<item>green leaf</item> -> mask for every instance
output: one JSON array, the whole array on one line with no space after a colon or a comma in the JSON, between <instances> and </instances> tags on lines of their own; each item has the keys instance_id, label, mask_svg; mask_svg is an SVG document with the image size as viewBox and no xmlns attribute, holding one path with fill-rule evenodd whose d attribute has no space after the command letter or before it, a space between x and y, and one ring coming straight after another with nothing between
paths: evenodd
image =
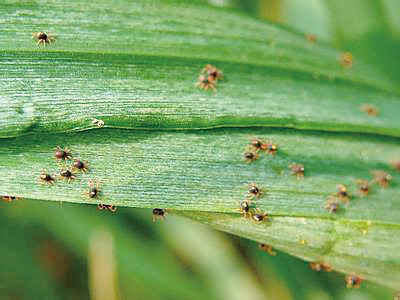
<instances>
[{"instance_id":1,"label":"green leaf","mask_svg":"<svg viewBox=\"0 0 400 300\"><path fill-rule=\"evenodd\" d=\"M10 29L0 28L0 64L4 71L0 78L0 173L0 194L19 196L29 200L49 200L149 208L162 207L240 236L267 243L304 259L331 263L334 269L346 273L356 273L364 278L396 289L400 280L400 257L394 250L400 245L399 202L399 174L393 174L393 184L386 190L374 185L369 196L363 198L357 194L356 179L371 179L371 170L389 170L389 162L400 158L398 112L400 108L396 86L358 60L351 69L343 68L337 60L338 52L324 45L306 43L303 36L239 14L196 4L137 1L133 3L122 1L111 5L106 1L94 1L90 4L54 2L40 5L10 1L0 5L0 10ZM38 176L43 168L54 174L69 166L54 161L54 150L57 145L71 147L74 157L89 161L90 170L69 184L59 179L54 185L41 185ZM238 214L238 203L247 196L247 184L258 183L264 190L263 196L253 201L255 206L271 214L270 222L255 224ZM214 63L225 72L226 80L219 82L216 93L199 90L194 86L199 72L206 63ZM262 154L260 159L250 164L243 162L243 152L254 136L277 142L279 149L275 156ZM354 195L348 208L342 207L336 216L324 208L326 200L339 184L347 184ZM58 35L57 43L39 49L30 38L31 31L52 31ZM101 195L97 200L85 196L89 180L100 181ZM305 164L306 171L304 180L293 176L287 166L294 162ZM380 113L377 117L368 116L359 109L363 103L375 104ZM106 128L98 128L92 124L92 117L104 120ZM96 129L77 133L68 132Z\"/></svg>"}]
</instances>

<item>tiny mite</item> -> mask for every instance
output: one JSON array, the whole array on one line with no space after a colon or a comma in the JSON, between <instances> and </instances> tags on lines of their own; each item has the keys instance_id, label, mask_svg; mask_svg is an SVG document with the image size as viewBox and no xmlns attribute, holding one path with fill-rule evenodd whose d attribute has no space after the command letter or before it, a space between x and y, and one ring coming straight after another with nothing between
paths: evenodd
<instances>
[{"instance_id":1,"label":"tiny mite","mask_svg":"<svg viewBox=\"0 0 400 300\"><path fill-rule=\"evenodd\" d=\"M322 270L326 272L331 272L332 270L332 268L330 264L322 262L321 263L315 262L310 262L310 264L309 265L311 269L317 272L320 272Z\"/></svg>"},{"instance_id":2,"label":"tiny mite","mask_svg":"<svg viewBox=\"0 0 400 300\"><path fill-rule=\"evenodd\" d=\"M98 198L101 192L100 186L99 182L95 182L92 180L91 179L88 183L89 188L87 192L86 193L88 197L93 199L94 198Z\"/></svg>"},{"instance_id":3,"label":"tiny mite","mask_svg":"<svg viewBox=\"0 0 400 300\"><path fill-rule=\"evenodd\" d=\"M245 151L243 155L244 160L246 163L250 163L258 159L259 157L259 156L256 152L250 151Z\"/></svg>"},{"instance_id":4,"label":"tiny mite","mask_svg":"<svg viewBox=\"0 0 400 300\"><path fill-rule=\"evenodd\" d=\"M117 207L113 205L101 204L100 204L96 207L100 210L107 210L113 213L115 213L117 211Z\"/></svg>"},{"instance_id":5,"label":"tiny mite","mask_svg":"<svg viewBox=\"0 0 400 300\"><path fill-rule=\"evenodd\" d=\"M370 189L370 184L368 180L358 179L355 182L358 187L358 193L362 196L366 196L370 193L371 187Z\"/></svg>"},{"instance_id":6,"label":"tiny mite","mask_svg":"<svg viewBox=\"0 0 400 300\"><path fill-rule=\"evenodd\" d=\"M210 76L212 80L216 82L219 80L223 80L224 79L224 75L222 71L218 69L214 66L210 64L208 64L202 69L201 73L205 73L209 78Z\"/></svg>"},{"instance_id":7,"label":"tiny mite","mask_svg":"<svg viewBox=\"0 0 400 300\"><path fill-rule=\"evenodd\" d=\"M378 109L374 106L369 104L363 104L362 106L361 104L360 110L366 113L367 115L372 116L377 116L379 113Z\"/></svg>"},{"instance_id":8,"label":"tiny mite","mask_svg":"<svg viewBox=\"0 0 400 300\"><path fill-rule=\"evenodd\" d=\"M196 86L202 89L207 90L211 89L211 90L215 92L216 90L216 81L210 76L208 76L200 75L196 84Z\"/></svg>"},{"instance_id":9,"label":"tiny mite","mask_svg":"<svg viewBox=\"0 0 400 300\"><path fill-rule=\"evenodd\" d=\"M71 150L66 147L63 149L59 146L58 145L54 154L55 158L58 160L70 160L72 159L72 155Z\"/></svg>"},{"instance_id":10,"label":"tiny mite","mask_svg":"<svg viewBox=\"0 0 400 300\"><path fill-rule=\"evenodd\" d=\"M268 220L269 214L266 212L262 213L260 209L258 208L256 208L254 212L254 214L252 214L252 220L256 223L262 223L260 222L264 221Z\"/></svg>"},{"instance_id":11,"label":"tiny mite","mask_svg":"<svg viewBox=\"0 0 400 300\"><path fill-rule=\"evenodd\" d=\"M54 177L48 173L47 172L46 170L42 170L40 174L39 178L42 184L47 184L52 185L55 181L55 177Z\"/></svg>"},{"instance_id":12,"label":"tiny mite","mask_svg":"<svg viewBox=\"0 0 400 300\"><path fill-rule=\"evenodd\" d=\"M6 201L7 202L11 202L22 199L21 197L13 196L5 195L7 196L2 196L2 200Z\"/></svg>"},{"instance_id":13,"label":"tiny mite","mask_svg":"<svg viewBox=\"0 0 400 300\"><path fill-rule=\"evenodd\" d=\"M346 287L349 288L360 288L362 281L362 280L359 276L353 275L348 275L345 277Z\"/></svg>"},{"instance_id":14,"label":"tiny mite","mask_svg":"<svg viewBox=\"0 0 400 300\"><path fill-rule=\"evenodd\" d=\"M337 213L340 207L340 204L336 197L334 197L330 196L328 199L326 204L325 207L330 213Z\"/></svg>"},{"instance_id":15,"label":"tiny mite","mask_svg":"<svg viewBox=\"0 0 400 300\"><path fill-rule=\"evenodd\" d=\"M344 52L346 53L341 54L339 60L342 66L346 68L349 68L353 66L353 57L352 53L348 52Z\"/></svg>"},{"instance_id":16,"label":"tiny mite","mask_svg":"<svg viewBox=\"0 0 400 300\"><path fill-rule=\"evenodd\" d=\"M267 144L266 151L269 154L275 155L278 150L278 148L277 144L273 143L274 142L270 142Z\"/></svg>"},{"instance_id":17,"label":"tiny mite","mask_svg":"<svg viewBox=\"0 0 400 300\"><path fill-rule=\"evenodd\" d=\"M250 212L251 201L247 199L239 202L239 207L238 209L241 214L243 214L244 217L249 217L251 215Z\"/></svg>"},{"instance_id":18,"label":"tiny mite","mask_svg":"<svg viewBox=\"0 0 400 300\"><path fill-rule=\"evenodd\" d=\"M153 221L154 223L157 219L161 219L163 220L167 212L166 209L156 208L155 207L152 211L152 215Z\"/></svg>"},{"instance_id":19,"label":"tiny mite","mask_svg":"<svg viewBox=\"0 0 400 300\"><path fill-rule=\"evenodd\" d=\"M343 184L339 184L337 187L338 190L335 195L341 199L347 206L349 202L352 196L350 192L348 192L348 188L344 185Z\"/></svg>"},{"instance_id":20,"label":"tiny mite","mask_svg":"<svg viewBox=\"0 0 400 300\"><path fill-rule=\"evenodd\" d=\"M263 244L259 244L259 249L263 251L268 253L271 256L276 256L276 252L274 252L272 246L265 244L261 243Z\"/></svg>"},{"instance_id":21,"label":"tiny mite","mask_svg":"<svg viewBox=\"0 0 400 300\"><path fill-rule=\"evenodd\" d=\"M92 120L92 124L95 125L100 128L104 126L105 124L106 123L102 120L98 120L100 119L93 118Z\"/></svg>"},{"instance_id":22,"label":"tiny mite","mask_svg":"<svg viewBox=\"0 0 400 300\"><path fill-rule=\"evenodd\" d=\"M305 169L303 164L293 163L289 165L289 169L292 171L292 175L299 177L304 177L304 173Z\"/></svg>"},{"instance_id":23,"label":"tiny mite","mask_svg":"<svg viewBox=\"0 0 400 300\"><path fill-rule=\"evenodd\" d=\"M81 171L85 173L88 171L89 166L87 161L84 162L78 159L75 159L73 163L73 167L72 165L73 170L77 170Z\"/></svg>"},{"instance_id":24,"label":"tiny mite","mask_svg":"<svg viewBox=\"0 0 400 300\"><path fill-rule=\"evenodd\" d=\"M65 180L69 183L76 178L76 175L69 170L68 169L66 170L62 169L60 172L60 178Z\"/></svg>"},{"instance_id":25,"label":"tiny mite","mask_svg":"<svg viewBox=\"0 0 400 300\"><path fill-rule=\"evenodd\" d=\"M374 177L373 181L376 183L377 183L383 188L387 188L389 185L392 179L392 176L386 172L381 170L376 170L371 172Z\"/></svg>"},{"instance_id":26,"label":"tiny mite","mask_svg":"<svg viewBox=\"0 0 400 300\"><path fill-rule=\"evenodd\" d=\"M262 192L261 188L258 187L255 183L251 183L250 185L249 183L248 193L249 193L251 198L253 198L261 196Z\"/></svg>"},{"instance_id":27,"label":"tiny mite","mask_svg":"<svg viewBox=\"0 0 400 300\"><path fill-rule=\"evenodd\" d=\"M56 37L52 33L38 32L34 32L33 35L37 42L37 45L39 46L43 45L42 46L50 45L50 44L55 42Z\"/></svg>"},{"instance_id":28,"label":"tiny mite","mask_svg":"<svg viewBox=\"0 0 400 300\"><path fill-rule=\"evenodd\" d=\"M257 152L261 150L266 150L267 148L267 144L265 143L261 140L257 138L253 140L252 139L251 144L252 148Z\"/></svg>"},{"instance_id":29,"label":"tiny mite","mask_svg":"<svg viewBox=\"0 0 400 300\"><path fill-rule=\"evenodd\" d=\"M314 43L318 40L317 39L316 35L307 33L305 33L305 38L308 42L313 43Z\"/></svg>"}]
</instances>

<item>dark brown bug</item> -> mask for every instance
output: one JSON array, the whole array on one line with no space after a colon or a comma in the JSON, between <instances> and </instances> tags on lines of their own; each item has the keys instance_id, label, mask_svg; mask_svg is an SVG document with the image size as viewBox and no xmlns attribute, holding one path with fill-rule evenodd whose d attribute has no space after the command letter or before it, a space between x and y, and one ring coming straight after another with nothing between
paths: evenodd
<instances>
[{"instance_id":1,"label":"dark brown bug","mask_svg":"<svg viewBox=\"0 0 400 300\"><path fill-rule=\"evenodd\" d=\"M14 196L4 195L6 196L2 196L2 200L6 201L7 202L11 202L22 199L21 197Z\"/></svg>"},{"instance_id":2,"label":"dark brown bug","mask_svg":"<svg viewBox=\"0 0 400 300\"><path fill-rule=\"evenodd\" d=\"M358 179L355 182L358 187L358 193L362 196L367 196L371 190L369 181L368 180Z\"/></svg>"},{"instance_id":3,"label":"dark brown bug","mask_svg":"<svg viewBox=\"0 0 400 300\"><path fill-rule=\"evenodd\" d=\"M216 81L210 76L200 75L196 84L196 86L201 88L202 89L206 90L210 89L215 92L216 90Z\"/></svg>"},{"instance_id":4,"label":"dark brown bug","mask_svg":"<svg viewBox=\"0 0 400 300\"><path fill-rule=\"evenodd\" d=\"M100 210L107 210L113 213L115 213L117 211L117 207L114 205L100 204L96 207Z\"/></svg>"},{"instance_id":5,"label":"dark brown bug","mask_svg":"<svg viewBox=\"0 0 400 300\"><path fill-rule=\"evenodd\" d=\"M309 42L311 43L315 43L317 41L317 37L313 34L305 33L305 39Z\"/></svg>"},{"instance_id":6,"label":"dark brown bug","mask_svg":"<svg viewBox=\"0 0 400 300\"><path fill-rule=\"evenodd\" d=\"M266 151L269 154L275 155L278 150L278 148L277 144L273 143L274 142L270 142L267 144Z\"/></svg>"},{"instance_id":7,"label":"dark brown bug","mask_svg":"<svg viewBox=\"0 0 400 300\"><path fill-rule=\"evenodd\" d=\"M376 170L371 172L374 177L373 181L376 183L377 183L383 188L387 188L389 185L392 179L392 176L386 172L382 170Z\"/></svg>"},{"instance_id":8,"label":"dark brown bug","mask_svg":"<svg viewBox=\"0 0 400 300\"><path fill-rule=\"evenodd\" d=\"M72 166L73 170L77 170L81 171L85 173L88 171L89 165L87 161L84 162L78 159L75 159Z\"/></svg>"},{"instance_id":9,"label":"dark brown bug","mask_svg":"<svg viewBox=\"0 0 400 300\"><path fill-rule=\"evenodd\" d=\"M330 264L323 262L320 263L316 262L310 262L309 266L310 266L311 269L317 272L320 272L322 270L326 272L331 272L332 270L332 268Z\"/></svg>"},{"instance_id":10,"label":"dark brown bug","mask_svg":"<svg viewBox=\"0 0 400 300\"><path fill-rule=\"evenodd\" d=\"M168 210L159 208L155 208L152 211L152 215L153 221L154 223L157 219L161 219L163 220L167 212L167 211Z\"/></svg>"},{"instance_id":11,"label":"dark brown bug","mask_svg":"<svg viewBox=\"0 0 400 300\"><path fill-rule=\"evenodd\" d=\"M367 115L372 116L377 116L379 113L378 109L374 106L369 104L363 104L362 106L361 104L360 110L366 113Z\"/></svg>"},{"instance_id":12,"label":"dark brown bug","mask_svg":"<svg viewBox=\"0 0 400 300\"><path fill-rule=\"evenodd\" d=\"M243 158L246 163L250 163L259 158L259 156L256 152L250 151L245 151L243 155Z\"/></svg>"},{"instance_id":13,"label":"dark brown bug","mask_svg":"<svg viewBox=\"0 0 400 300\"><path fill-rule=\"evenodd\" d=\"M345 185L341 184L340 183L337 187L338 190L335 195L343 202L347 205L348 205L350 198L351 200L352 195L348 190L348 189Z\"/></svg>"},{"instance_id":14,"label":"dark brown bug","mask_svg":"<svg viewBox=\"0 0 400 300\"><path fill-rule=\"evenodd\" d=\"M42 170L40 174L39 178L42 184L53 184L55 181L55 177L54 177L47 172L46 170Z\"/></svg>"},{"instance_id":15,"label":"dark brown bug","mask_svg":"<svg viewBox=\"0 0 400 300\"><path fill-rule=\"evenodd\" d=\"M88 183L89 189L86 193L88 197L93 199L94 198L98 198L100 196L101 192L100 186L99 182L95 182L92 180L91 179Z\"/></svg>"},{"instance_id":16,"label":"dark brown bug","mask_svg":"<svg viewBox=\"0 0 400 300\"><path fill-rule=\"evenodd\" d=\"M248 217L252 214L250 214L251 201L247 199L239 202L239 206L238 210L244 217Z\"/></svg>"},{"instance_id":17,"label":"dark brown bug","mask_svg":"<svg viewBox=\"0 0 400 300\"><path fill-rule=\"evenodd\" d=\"M251 144L252 148L257 152L261 150L266 150L267 148L267 144L265 143L261 140L257 138L253 140L252 139Z\"/></svg>"},{"instance_id":18,"label":"dark brown bug","mask_svg":"<svg viewBox=\"0 0 400 300\"><path fill-rule=\"evenodd\" d=\"M42 45L45 46L54 42L56 38L54 34L50 33L40 32L36 32L32 34L37 41L37 45L40 46Z\"/></svg>"},{"instance_id":19,"label":"dark brown bug","mask_svg":"<svg viewBox=\"0 0 400 300\"><path fill-rule=\"evenodd\" d=\"M352 275L348 275L345 277L346 287L349 288L360 288L362 282L362 278L358 277L360 276Z\"/></svg>"},{"instance_id":20,"label":"dark brown bug","mask_svg":"<svg viewBox=\"0 0 400 300\"><path fill-rule=\"evenodd\" d=\"M292 175L294 175L298 177L304 177L304 166L303 164L293 163L289 165L289 169L292 171Z\"/></svg>"},{"instance_id":21,"label":"dark brown bug","mask_svg":"<svg viewBox=\"0 0 400 300\"><path fill-rule=\"evenodd\" d=\"M276 252L274 252L272 246L270 245L265 244L261 243L263 244L259 244L259 249L265 252L266 252L271 256L276 256Z\"/></svg>"},{"instance_id":22,"label":"dark brown bug","mask_svg":"<svg viewBox=\"0 0 400 300\"><path fill-rule=\"evenodd\" d=\"M348 52L344 52L346 53L341 54L339 58L339 61L343 67L348 68L352 67L353 65L353 57L352 53Z\"/></svg>"},{"instance_id":23,"label":"dark brown bug","mask_svg":"<svg viewBox=\"0 0 400 300\"><path fill-rule=\"evenodd\" d=\"M337 198L332 196L330 196L327 201L325 207L331 213L337 213L340 207L340 204Z\"/></svg>"},{"instance_id":24,"label":"dark brown bug","mask_svg":"<svg viewBox=\"0 0 400 300\"><path fill-rule=\"evenodd\" d=\"M69 183L76 178L76 174L72 173L71 171L67 169L67 170L62 169L60 172L60 178L65 180Z\"/></svg>"},{"instance_id":25,"label":"dark brown bug","mask_svg":"<svg viewBox=\"0 0 400 300\"><path fill-rule=\"evenodd\" d=\"M70 149L66 147L63 149L59 146L58 145L54 154L55 158L58 160L70 160L72 159L72 155Z\"/></svg>"},{"instance_id":26,"label":"dark brown bug","mask_svg":"<svg viewBox=\"0 0 400 300\"><path fill-rule=\"evenodd\" d=\"M208 64L203 68L201 73L205 73L207 76L212 77L210 78L216 82L219 80L223 80L224 79L224 75L222 71L218 69L214 66L210 64Z\"/></svg>"},{"instance_id":27,"label":"dark brown bug","mask_svg":"<svg viewBox=\"0 0 400 300\"><path fill-rule=\"evenodd\" d=\"M263 213L259 208L257 208L254 210L254 214L251 215L253 222L258 223L262 223L260 222L264 221L268 220L269 214L266 212Z\"/></svg>"},{"instance_id":28,"label":"dark brown bug","mask_svg":"<svg viewBox=\"0 0 400 300\"><path fill-rule=\"evenodd\" d=\"M253 198L261 196L262 192L261 188L260 188L254 183L252 183L248 185L248 193L249 193L251 198Z\"/></svg>"}]
</instances>

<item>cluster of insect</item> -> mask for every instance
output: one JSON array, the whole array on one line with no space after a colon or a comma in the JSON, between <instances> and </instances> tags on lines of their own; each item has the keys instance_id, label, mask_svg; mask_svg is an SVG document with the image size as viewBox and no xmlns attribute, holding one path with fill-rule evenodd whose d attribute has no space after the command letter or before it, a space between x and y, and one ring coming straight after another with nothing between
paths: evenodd
<instances>
[{"instance_id":1,"label":"cluster of insect","mask_svg":"<svg viewBox=\"0 0 400 300\"><path fill-rule=\"evenodd\" d=\"M239 202L239 205L238 210L245 218L249 218L250 219L255 223L260 223L264 221L268 221L270 215L266 212L262 212L260 208L255 207L253 202L255 198L259 198L266 192L256 185L256 184L253 183L248 186L248 191L246 199L243 200Z\"/></svg>"},{"instance_id":2,"label":"cluster of insect","mask_svg":"<svg viewBox=\"0 0 400 300\"><path fill-rule=\"evenodd\" d=\"M269 155L274 155L277 153L278 149L278 145L271 141L267 142L264 141L258 138L256 138L251 141L250 145L247 146L243 154L243 158L246 163L250 163L260 158L260 153L271 154Z\"/></svg>"},{"instance_id":3,"label":"cluster of insect","mask_svg":"<svg viewBox=\"0 0 400 300\"><path fill-rule=\"evenodd\" d=\"M52 185L58 180L62 180L68 183L70 183L77 178L79 173L87 173L89 170L89 163L80 159L74 159L71 150L67 147L63 147L57 146L54 153L54 157L59 164L60 169L58 174L51 174L46 170L42 170L40 174L39 179L42 184ZM101 193L100 183L98 181L88 180L88 188L85 192L85 195L91 199L97 199L100 197ZM117 207L113 205L104 204L100 204L96 207L100 210L106 210L114 213L117 209Z\"/></svg>"},{"instance_id":4,"label":"cluster of insect","mask_svg":"<svg viewBox=\"0 0 400 300\"><path fill-rule=\"evenodd\" d=\"M357 187L357 192L358 196L364 197L368 196L371 192L374 185L378 185L382 188L387 188L390 184L392 177L390 174L382 170L375 170L370 173L374 176L371 180L362 179L358 179L354 182ZM330 213L337 213L342 206L348 207L352 198L353 198L353 194L349 191L348 187L340 183L337 187L337 191L329 195L325 207Z\"/></svg>"},{"instance_id":5,"label":"cluster of insect","mask_svg":"<svg viewBox=\"0 0 400 300\"><path fill-rule=\"evenodd\" d=\"M210 64L207 64L201 71L197 81L196 86L202 89L207 90L211 90L215 92L216 90L217 85L218 81L220 81L224 80L224 75L222 71L218 69L214 66Z\"/></svg>"}]
</instances>

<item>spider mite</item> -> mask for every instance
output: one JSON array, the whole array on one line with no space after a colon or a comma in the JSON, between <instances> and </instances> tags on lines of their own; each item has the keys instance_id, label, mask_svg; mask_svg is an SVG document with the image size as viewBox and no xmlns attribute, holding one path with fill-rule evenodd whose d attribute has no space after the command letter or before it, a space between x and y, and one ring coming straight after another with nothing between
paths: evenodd
<instances>
[{"instance_id":1,"label":"spider mite","mask_svg":"<svg viewBox=\"0 0 400 300\"><path fill-rule=\"evenodd\" d=\"M100 186L99 182L95 182L92 180L91 179L88 183L89 188L87 192L86 193L88 197L93 199L94 198L98 198L101 192Z\"/></svg>"},{"instance_id":2,"label":"spider mite","mask_svg":"<svg viewBox=\"0 0 400 300\"><path fill-rule=\"evenodd\" d=\"M298 177L304 177L304 166L303 164L293 163L289 165L289 169L292 171L292 175L294 175Z\"/></svg>"},{"instance_id":3,"label":"spider mite","mask_svg":"<svg viewBox=\"0 0 400 300\"><path fill-rule=\"evenodd\" d=\"M58 145L54 154L55 158L58 160L71 160L72 158L72 154L70 149L66 147L63 149L59 146Z\"/></svg>"},{"instance_id":4,"label":"spider mite","mask_svg":"<svg viewBox=\"0 0 400 300\"><path fill-rule=\"evenodd\" d=\"M250 194L251 198L259 197L262 193L262 190L254 183L252 183L248 185L248 193Z\"/></svg>"},{"instance_id":5,"label":"spider mite","mask_svg":"<svg viewBox=\"0 0 400 300\"><path fill-rule=\"evenodd\" d=\"M55 181L55 177L54 177L48 173L47 172L46 170L42 170L40 174L39 178L42 184L50 184L50 185L54 183Z\"/></svg>"},{"instance_id":6,"label":"spider mite","mask_svg":"<svg viewBox=\"0 0 400 300\"><path fill-rule=\"evenodd\" d=\"M6 201L7 202L11 202L22 199L21 197L13 196L5 195L7 196L2 196L2 200Z\"/></svg>"},{"instance_id":7,"label":"spider mite","mask_svg":"<svg viewBox=\"0 0 400 300\"><path fill-rule=\"evenodd\" d=\"M348 192L348 188L344 185L343 184L339 184L338 186L337 184L337 189L338 189L335 195L341 199L345 204L348 204L350 199L351 199L352 194Z\"/></svg>"},{"instance_id":8,"label":"spider mite","mask_svg":"<svg viewBox=\"0 0 400 300\"><path fill-rule=\"evenodd\" d=\"M392 168L397 171L400 171L400 160L396 160L398 161L392 161L391 164Z\"/></svg>"},{"instance_id":9,"label":"spider mite","mask_svg":"<svg viewBox=\"0 0 400 300\"><path fill-rule=\"evenodd\" d=\"M342 66L348 68L352 67L353 63L353 57L352 53L348 52L344 52L346 53L341 54L339 58L339 60Z\"/></svg>"},{"instance_id":10,"label":"spider mite","mask_svg":"<svg viewBox=\"0 0 400 300\"><path fill-rule=\"evenodd\" d=\"M363 104L362 106L361 104L360 110L366 113L367 115L372 116L377 116L379 113L378 109L374 106L369 104Z\"/></svg>"},{"instance_id":11,"label":"spider mite","mask_svg":"<svg viewBox=\"0 0 400 300\"><path fill-rule=\"evenodd\" d=\"M269 220L268 219L269 214L266 212L262 213L260 209L258 208L257 207L254 211L254 214L252 214L252 220L256 223L260 223L265 220Z\"/></svg>"},{"instance_id":12,"label":"spider mite","mask_svg":"<svg viewBox=\"0 0 400 300\"><path fill-rule=\"evenodd\" d=\"M88 162L86 161L84 162L78 159L75 159L73 163L72 168L73 170L77 170L81 171L85 173L88 171Z\"/></svg>"},{"instance_id":13,"label":"spider mite","mask_svg":"<svg viewBox=\"0 0 400 300\"><path fill-rule=\"evenodd\" d=\"M316 35L307 33L305 33L305 38L308 42L313 43L314 43L318 40L317 39Z\"/></svg>"},{"instance_id":14,"label":"spider mite","mask_svg":"<svg viewBox=\"0 0 400 300\"><path fill-rule=\"evenodd\" d=\"M368 180L358 179L355 182L358 187L358 191L361 196L367 196L369 194L370 190L370 184Z\"/></svg>"},{"instance_id":15,"label":"spider mite","mask_svg":"<svg viewBox=\"0 0 400 300\"><path fill-rule=\"evenodd\" d=\"M250 163L258 159L259 157L259 156L256 152L250 151L245 151L243 155L243 158L246 163Z\"/></svg>"},{"instance_id":16,"label":"spider mite","mask_svg":"<svg viewBox=\"0 0 400 300\"><path fill-rule=\"evenodd\" d=\"M275 155L278 150L278 148L277 144L273 143L274 142L270 142L267 144L266 151L266 152L270 154Z\"/></svg>"},{"instance_id":17,"label":"spider mite","mask_svg":"<svg viewBox=\"0 0 400 300\"><path fill-rule=\"evenodd\" d=\"M241 214L243 214L244 217L249 217L251 215L250 212L251 201L247 199L239 202L239 207L238 209Z\"/></svg>"},{"instance_id":18,"label":"spider mite","mask_svg":"<svg viewBox=\"0 0 400 300\"><path fill-rule=\"evenodd\" d=\"M154 223L157 219L161 219L163 220L167 212L167 210L165 209L158 208L154 208L152 211L152 218Z\"/></svg>"},{"instance_id":19,"label":"spider mite","mask_svg":"<svg viewBox=\"0 0 400 300\"><path fill-rule=\"evenodd\" d=\"M267 148L267 144L265 143L261 140L257 138L256 138L252 140L251 143L252 148L257 152L261 150L266 150Z\"/></svg>"},{"instance_id":20,"label":"spider mite","mask_svg":"<svg viewBox=\"0 0 400 300\"><path fill-rule=\"evenodd\" d=\"M208 77L209 76L215 81L222 80L224 79L224 75L222 71L218 69L214 66L210 64L208 64L202 69L202 73L206 73Z\"/></svg>"},{"instance_id":21,"label":"spider mite","mask_svg":"<svg viewBox=\"0 0 400 300\"><path fill-rule=\"evenodd\" d=\"M331 272L332 270L332 268L330 264L322 262L321 263L315 262L310 262L310 264L309 265L311 269L317 272L320 272L322 270L326 272Z\"/></svg>"},{"instance_id":22,"label":"spider mite","mask_svg":"<svg viewBox=\"0 0 400 300\"><path fill-rule=\"evenodd\" d=\"M60 178L65 180L69 183L76 178L76 175L69 170L68 169L66 170L62 169L60 172Z\"/></svg>"},{"instance_id":23,"label":"spider mite","mask_svg":"<svg viewBox=\"0 0 400 300\"><path fill-rule=\"evenodd\" d=\"M276 252L274 252L272 246L265 244L261 243L263 244L259 244L259 249L263 251L268 253L271 256L275 256L276 254Z\"/></svg>"},{"instance_id":24,"label":"spider mite","mask_svg":"<svg viewBox=\"0 0 400 300\"><path fill-rule=\"evenodd\" d=\"M391 179L392 181L392 176L386 172L381 170L376 170L371 172L374 177L373 181L377 183L383 188L387 188L389 186Z\"/></svg>"},{"instance_id":25,"label":"spider mite","mask_svg":"<svg viewBox=\"0 0 400 300\"><path fill-rule=\"evenodd\" d=\"M117 211L117 207L114 205L100 204L96 207L100 210L107 210L113 213L115 213Z\"/></svg>"},{"instance_id":26,"label":"spider mite","mask_svg":"<svg viewBox=\"0 0 400 300\"><path fill-rule=\"evenodd\" d=\"M349 288L360 288L362 282L362 278L358 277L360 276L352 275L348 275L345 277L346 287Z\"/></svg>"},{"instance_id":27,"label":"spider mite","mask_svg":"<svg viewBox=\"0 0 400 300\"><path fill-rule=\"evenodd\" d=\"M40 32L36 32L32 34L37 41L37 45L40 46L42 45L45 46L54 42L55 42L55 35L54 35L51 33Z\"/></svg>"},{"instance_id":28,"label":"spider mite","mask_svg":"<svg viewBox=\"0 0 400 300\"><path fill-rule=\"evenodd\" d=\"M202 89L206 90L210 89L215 92L216 90L216 81L210 76L208 76L200 75L196 84L196 86Z\"/></svg>"},{"instance_id":29,"label":"spider mite","mask_svg":"<svg viewBox=\"0 0 400 300\"><path fill-rule=\"evenodd\" d=\"M103 120L98 120L100 119L93 118L92 120L92 124L95 125L100 128L104 126L104 124L105 124Z\"/></svg>"},{"instance_id":30,"label":"spider mite","mask_svg":"<svg viewBox=\"0 0 400 300\"><path fill-rule=\"evenodd\" d=\"M340 204L337 198L335 197L330 196L327 201L325 207L330 213L337 213L340 207Z\"/></svg>"}]
</instances>

